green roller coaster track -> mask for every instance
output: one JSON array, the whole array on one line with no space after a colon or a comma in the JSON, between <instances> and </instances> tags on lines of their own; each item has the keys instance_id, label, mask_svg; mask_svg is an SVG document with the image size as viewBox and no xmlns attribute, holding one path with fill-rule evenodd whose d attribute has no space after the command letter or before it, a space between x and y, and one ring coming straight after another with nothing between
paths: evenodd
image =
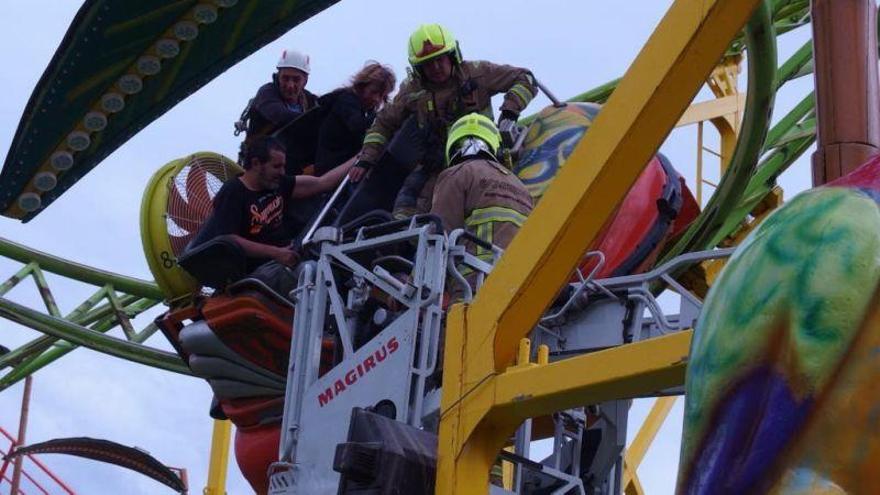
<instances>
[{"instance_id":1,"label":"green roller coaster track","mask_svg":"<svg viewBox=\"0 0 880 495\"><path fill-rule=\"evenodd\" d=\"M132 361L187 375L188 368L176 355L142 344L157 330L153 323L138 331L133 328L132 318L162 303L163 295L154 283L87 267L21 246L0 238L0 255L23 265L21 269L0 285L0 316L46 334L0 356L0 390L7 388L80 346ZM731 164L703 212L677 244L664 253L664 260L683 252L714 247L736 231L775 186L777 178L815 142L814 98L812 92L770 128L770 113L776 92L791 81L812 73L812 49L809 41L778 67L776 56L777 37L809 23L809 0L777 0L769 2L772 19L756 14L742 34L729 46L728 55L748 54L748 93L741 132ZM58 191L58 195L100 162L106 155L182 99L261 46L336 2L329 1L297 2L254 2L242 2L223 13L227 26L245 26L239 45L231 46L210 64L185 68L186 78L165 80L166 94L157 104L127 113L112 138L91 146ZM21 168L15 159L22 150L22 142L34 130L36 109L45 103L47 80L55 74L81 40L76 37L95 21L94 11L113 0L97 1L86 1L28 104L0 178L0 198L5 198L3 209L21 192L24 183L18 176L35 172ZM60 313L43 273L48 272L97 287L96 292L67 315ZM6 293L29 277L34 281L46 308L45 312L22 306L4 297ZM613 80L568 100L604 103L614 90L619 80ZM243 8L244 4L273 4L272 14L243 21L243 16L255 16L253 7ZM66 135L67 129L58 126L54 135L46 136L41 154L49 153L52 143ZM119 326L125 338L117 338L106 334ZM174 5L190 8L196 2L178 2ZM210 31L199 43L211 43ZM181 14L162 12L164 16ZM39 210L23 218L32 218ZM194 41L192 50L200 49Z\"/></svg>"}]
</instances>

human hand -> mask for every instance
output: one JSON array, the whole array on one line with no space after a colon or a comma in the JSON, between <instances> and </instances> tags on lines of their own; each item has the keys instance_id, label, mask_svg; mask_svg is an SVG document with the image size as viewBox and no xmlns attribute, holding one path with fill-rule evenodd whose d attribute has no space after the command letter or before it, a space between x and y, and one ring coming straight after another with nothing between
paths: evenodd
<instances>
[{"instance_id":1,"label":"human hand","mask_svg":"<svg viewBox=\"0 0 880 495\"><path fill-rule=\"evenodd\" d=\"M514 143L519 132L517 125L517 121L518 115L513 112L508 110L504 110L499 118L498 125L498 130L506 147L511 147Z\"/></svg>"},{"instance_id":2,"label":"human hand","mask_svg":"<svg viewBox=\"0 0 880 495\"><path fill-rule=\"evenodd\" d=\"M364 160L358 160L350 170L348 175L351 181L355 183L363 179L367 174L370 169L373 165L372 163Z\"/></svg>"},{"instance_id":3,"label":"human hand","mask_svg":"<svg viewBox=\"0 0 880 495\"><path fill-rule=\"evenodd\" d=\"M289 247L277 247L273 255L273 259L279 263L290 267L294 267L299 261L299 254L293 249Z\"/></svg>"}]
</instances>

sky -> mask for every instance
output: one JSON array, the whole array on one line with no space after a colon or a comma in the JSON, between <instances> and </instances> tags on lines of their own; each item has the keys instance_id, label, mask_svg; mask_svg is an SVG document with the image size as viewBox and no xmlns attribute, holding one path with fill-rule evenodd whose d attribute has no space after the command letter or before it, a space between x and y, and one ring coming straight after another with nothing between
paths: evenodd
<instances>
[{"instance_id":1,"label":"sky","mask_svg":"<svg viewBox=\"0 0 880 495\"><path fill-rule=\"evenodd\" d=\"M232 135L233 123L257 88L267 81L283 48L295 48L311 55L312 73L307 89L320 94L340 86L370 58L391 65L401 81L406 65L406 38L421 23L440 22L457 34L465 59L483 59L527 67L560 98L572 96L622 75L666 10L669 1L605 2L596 0L576 2L507 0L423 2L346 0L307 21L227 71L135 136L27 225L0 216L0 236L81 263L139 278L152 279L142 253L138 227L141 195L151 175L164 163L204 149L234 157L240 141ZM211 426L207 413L211 392L204 382L113 358L82 348L35 374L28 439L31 443L60 437L93 436L143 448L168 465L188 468L191 493L199 493L206 482ZM81 3L69 0L5 0L0 25L0 156L4 159L26 102ZM170 490L145 477L110 466L64 456L43 456L44 462L80 493L168 494ZM677 470L683 400L679 400L638 472L647 494L672 494ZM694 186L696 130L692 127L676 130L661 149ZM91 287L48 276L63 312L70 310L95 290ZM15 432L22 389L21 384L0 393L0 427ZM809 163L803 157L780 181L788 197L809 186ZM806 77L791 84L777 99L775 120L812 88L812 78ZM0 320L0 344L13 348L37 336L34 332ZM808 27L780 39L780 61L809 38ZM228 494L246 494L251 491L231 460L227 488ZM651 400L638 400L631 410L630 439L650 407ZM22 285L7 296L30 306L38 303L31 283ZM5 280L21 266L0 258L0 280ZM541 96L524 113L535 113L549 102ZM160 334L147 342L159 348L170 348ZM718 168L707 153L708 179ZM707 146L717 147L717 139L708 131ZM705 87L696 100L711 98ZM142 317L139 329L149 320Z\"/></svg>"}]
</instances>

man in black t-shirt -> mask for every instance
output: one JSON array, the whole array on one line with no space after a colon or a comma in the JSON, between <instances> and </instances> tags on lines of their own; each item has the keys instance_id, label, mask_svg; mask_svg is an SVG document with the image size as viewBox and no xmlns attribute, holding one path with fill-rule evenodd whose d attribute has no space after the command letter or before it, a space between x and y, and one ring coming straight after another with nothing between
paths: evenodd
<instances>
[{"instance_id":1,"label":"man in black t-shirt","mask_svg":"<svg viewBox=\"0 0 880 495\"><path fill-rule=\"evenodd\" d=\"M295 233L286 228L285 211L289 211L287 204L292 200L310 198L332 189L339 184L352 165L352 159L320 177L301 175L291 177L284 175L285 157L284 147L277 139L270 137L258 137L249 145L245 156L244 173L226 182L221 188L213 200L213 211L190 245L195 247L221 236L225 236L237 243L248 258L248 269L253 271L250 276L261 280L281 294L287 296L295 283L291 268L297 264L299 257L290 245Z\"/></svg>"}]
</instances>

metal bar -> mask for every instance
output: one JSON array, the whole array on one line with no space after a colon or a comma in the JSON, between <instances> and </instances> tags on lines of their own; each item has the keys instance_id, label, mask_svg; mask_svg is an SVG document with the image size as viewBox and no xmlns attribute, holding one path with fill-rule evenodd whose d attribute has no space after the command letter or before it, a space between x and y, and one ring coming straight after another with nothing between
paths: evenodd
<instances>
[{"instance_id":1,"label":"metal bar","mask_svg":"<svg viewBox=\"0 0 880 495\"><path fill-rule=\"evenodd\" d=\"M46 466L37 458L35 454L26 454L27 457L64 490L70 495L75 495L74 491L71 489ZM0 434L11 442L10 451L11 453L12 448L15 444L15 438L0 426ZM5 466L8 462L8 460L4 463L4 467L0 469L0 478L4 478Z\"/></svg>"},{"instance_id":2,"label":"metal bar","mask_svg":"<svg viewBox=\"0 0 880 495\"><path fill-rule=\"evenodd\" d=\"M644 495L645 493L638 476L635 470L629 466L624 461L623 477L624 495Z\"/></svg>"},{"instance_id":3,"label":"metal bar","mask_svg":"<svg viewBox=\"0 0 880 495\"><path fill-rule=\"evenodd\" d=\"M226 482L228 467L230 439L231 437L231 422L227 420L214 420L207 483L203 491L204 495L226 495Z\"/></svg>"},{"instance_id":4,"label":"metal bar","mask_svg":"<svg viewBox=\"0 0 880 495\"><path fill-rule=\"evenodd\" d=\"M519 339L531 330L593 240L693 98L732 39L751 15L748 32L767 31L769 4L764 4L753 16L758 0L675 0L591 127L494 269L471 305L453 305L447 317L446 349L461 349L445 356L436 493L440 495L485 492L490 467L507 438L524 419L559 410L664 386L664 382L682 383L688 343L675 339L691 338L687 331L614 349L623 360L608 365L621 367L613 377L600 367L585 366L587 357L608 356L608 350L524 371L504 371L513 358ZM648 344L676 342L674 358L650 370L644 366L662 353L624 356L626 349ZM768 106L755 95L746 109L746 126L765 122L758 118L749 125L749 115L766 112ZM536 377L563 379L562 384L546 380L538 387L520 387L512 373L529 381ZM558 364L571 367L554 368L554 374L545 370ZM770 74L771 82L777 65L773 59ZM585 370L597 371L598 375L584 375ZM564 368L569 375L555 374Z\"/></svg>"},{"instance_id":5,"label":"metal bar","mask_svg":"<svg viewBox=\"0 0 880 495\"><path fill-rule=\"evenodd\" d=\"M150 348L134 343L108 336L101 333L78 326L62 319L42 314L36 311L0 297L0 316L12 321L68 341L74 344L81 345L106 354L162 369L188 375L190 371L183 361L175 354Z\"/></svg>"},{"instance_id":6,"label":"metal bar","mask_svg":"<svg viewBox=\"0 0 880 495\"><path fill-rule=\"evenodd\" d=\"M158 331L158 327L155 323L151 323L139 332L136 332L134 336L131 340L139 344L145 342L147 339Z\"/></svg>"},{"instance_id":7,"label":"metal bar","mask_svg":"<svg viewBox=\"0 0 880 495\"><path fill-rule=\"evenodd\" d=\"M554 362L546 365L525 368L513 367L498 376L493 384L496 406L490 414L494 416L505 416L505 421L522 421L530 417L537 417L546 412L563 410L587 403L594 404L606 401L635 397L683 384L689 348L693 330L688 330Z\"/></svg>"},{"instance_id":8,"label":"metal bar","mask_svg":"<svg viewBox=\"0 0 880 495\"><path fill-rule=\"evenodd\" d=\"M775 150L760 163L757 171L752 177L740 203L733 211L729 212L724 223L717 231L707 244L716 245L722 240L736 231L743 220L770 192L775 184L775 178L783 172L806 151L813 143L816 137L812 135L790 143Z\"/></svg>"},{"instance_id":9,"label":"metal bar","mask_svg":"<svg viewBox=\"0 0 880 495\"><path fill-rule=\"evenodd\" d=\"M794 127L815 109L815 92L810 92L785 116L771 128L767 135L764 147L765 152L778 145L779 141Z\"/></svg>"},{"instance_id":10,"label":"metal bar","mask_svg":"<svg viewBox=\"0 0 880 495\"><path fill-rule=\"evenodd\" d=\"M69 348L70 344L62 341L58 343L59 339L47 335L43 335L19 347L0 357L0 369L18 363L43 352L54 345ZM112 313L112 309L108 303L94 310L84 314L89 304L94 305L93 299L100 300L99 295L103 296L105 289L101 289L64 319L81 326L87 326ZM126 295L120 298L120 302L127 306L133 302L140 300L137 296ZM158 303L148 299L151 303L150 307ZM138 313L144 311L139 308Z\"/></svg>"},{"instance_id":11,"label":"metal bar","mask_svg":"<svg viewBox=\"0 0 880 495\"><path fill-rule=\"evenodd\" d=\"M712 120L717 118L735 114L740 110L741 95L737 94L733 94L714 99L692 104L684 113L676 124L676 127L681 127L693 124Z\"/></svg>"},{"instance_id":12,"label":"metal bar","mask_svg":"<svg viewBox=\"0 0 880 495\"><path fill-rule=\"evenodd\" d=\"M107 298L115 316L124 333L129 340L133 340L135 335L135 331L128 316L125 312L123 307L120 302L112 285L108 285L106 292Z\"/></svg>"},{"instance_id":13,"label":"metal bar","mask_svg":"<svg viewBox=\"0 0 880 495\"><path fill-rule=\"evenodd\" d=\"M24 263L37 262L43 270L99 287L109 283L121 291L142 297L161 301L165 297L155 283L144 280L128 277L76 263L32 249L0 237L0 255Z\"/></svg>"},{"instance_id":14,"label":"metal bar","mask_svg":"<svg viewBox=\"0 0 880 495\"><path fill-rule=\"evenodd\" d=\"M707 152L719 158L722 158L722 154L712 149L707 147L703 147L702 150L703 151Z\"/></svg>"},{"instance_id":15,"label":"metal bar","mask_svg":"<svg viewBox=\"0 0 880 495\"><path fill-rule=\"evenodd\" d=\"M725 221L727 213L738 205L745 189L756 168L769 127L775 94L773 83L777 69L775 35L771 21L769 5L764 3L746 25L746 42L749 55L747 101L740 135L727 172L723 175L716 191L709 200L703 212L673 247L664 253L663 259L667 260L684 252L710 248L708 242Z\"/></svg>"},{"instance_id":16,"label":"metal bar","mask_svg":"<svg viewBox=\"0 0 880 495\"><path fill-rule=\"evenodd\" d=\"M624 473L623 482L624 486L628 485L631 480L629 474L635 475L637 469L640 465L647 451L660 429L676 401L677 397L672 396L670 397L661 397L657 398L642 426L634 439L627 449L625 462L630 469Z\"/></svg>"},{"instance_id":17,"label":"metal bar","mask_svg":"<svg viewBox=\"0 0 880 495\"><path fill-rule=\"evenodd\" d=\"M787 82L795 78L806 74L801 74L802 69L812 63L812 42L808 41L803 45L787 60L780 66L776 76L775 87L777 91Z\"/></svg>"},{"instance_id":18,"label":"metal bar","mask_svg":"<svg viewBox=\"0 0 880 495\"><path fill-rule=\"evenodd\" d=\"M5 480L12 482L6 476L6 472L10 463L10 460L8 456L4 455L3 458L3 462L0 466L0 481ZM15 445L14 439L10 445L10 451Z\"/></svg>"},{"instance_id":19,"label":"metal bar","mask_svg":"<svg viewBox=\"0 0 880 495\"><path fill-rule=\"evenodd\" d=\"M21 357L21 362L17 363L11 360L5 360L8 356L17 352L20 348L0 357L0 369L5 366L16 363L16 368L0 378L0 391L16 383L26 376L42 368L76 348L76 346L51 335L45 335L24 346L33 345L35 350L30 354ZM137 299L134 303L126 307L126 311L138 314L157 305L159 301L148 299ZM115 316L109 318L105 315L104 319L93 325L89 330L103 333L108 331L116 326ZM158 329L152 323L139 333L134 341L141 343ZM53 345L55 347L35 356L38 345L47 348ZM124 302L131 298L136 298L136 296L124 296L120 299ZM84 327L88 323L78 323L74 321L70 322ZM101 307L106 309L109 315L109 304ZM82 320L90 322L91 318L85 318Z\"/></svg>"},{"instance_id":20,"label":"metal bar","mask_svg":"<svg viewBox=\"0 0 880 495\"><path fill-rule=\"evenodd\" d=\"M74 321L95 306L100 300L104 298L110 285L108 284L98 290L66 316L67 319ZM76 322L81 324L81 322Z\"/></svg>"},{"instance_id":21,"label":"metal bar","mask_svg":"<svg viewBox=\"0 0 880 495\"><path fill-rule=\"evenodd\" d=\"M62 480L56 475L41 461L35 456L30 454L26 456L36 465L48 476L56 483L58 484L60 488L70 495L76 495L74 491Z\"/></svg>"},{"instance_id":22,"label":"metal bar","mask_svg":"<svg viewBox=\"0 0 880 495\"><path fill-rule=\"evenodd\" d=\"M704 146L703 143L703 128L704 124L702 121L698 123L697 132L697 153L696 162L697 184L696 200L699 207L702 208L703 204L702 197L704 179L703 178L703 157L702 150Z\"/></svg>"},{"instance_id":23,"label":"metal bar","mask_svg":"<svg viewBox=\"0 0 880 495\"><path fill-rule=\"evenodd\" d=\"M547 96L555 107L561 107L565 105L565 103L561 102L546 86L539 81L540 80L534 79L535 83L538 88Z\"/></svg>"},{"instance_id":24,"label":"metal bar","mask_svg":"<svg viewBox=\"0 0 880 495\"><path fill-rule=\"evenodd\" d=\"M32 275L41 297L48 311L52 316L61 317L61 313L59 309L41 269L37 265L32 272Z\"/></svg>"},{"instance_id":25,"label":"metal bar","mask_svg":"<svg viewBox=\"0 0 880 495\"><path fill-rule=\"evenodd\" d=\"M0 296L2 296L14 287L30 274L33 269L38 265L33 262L28 263L8 279L2 284L0 284Z\"/></svg>"},{"instance_id":26,"label":"metal bar","mask_svg":"<svg viewBox=\"0 0 880 495\"><path fill-rule=\"evenodd\" d=\"M303 238L301 244L306 245L311 239L314 233L330 209L346 186L350 183L350 177L346 175L331 197L324 206L315 220Z\"/></svg>"},{"instance_id":27,"label":"metal bar","mask_svg":"<svg viewBox=\"0 0 880 495\"><path fill-rule=\"evenodd\" d=\"M25 381L22 399L18 435L16 445L21 446L25 445L31 395L33 378L29 375ZM11 489L10 493L14 494L19 492L21 480L24 456L18 456L14 462Z\"/></svg>"},{"instance_id":28,"label":"metal bar","mask_svg":"<svg viewBox=\"0 0 880 495\"><path fill-rule=\"evenodd\" d=\"M32 483L36 489L37 489L45 495L50 495L35 478L26 471L22 471L22 475Z\"/></svg>"},{"instance_id":29,"label":"metal bar","mask_svg":"<svg viewBox=\"0 0 880 495\"><path fill-rule=\"evenodd\" d=\"M681 37L668 33L670 40L651 39L628 72L646 71L645 79L623 81L603 111L569 158L567 163L512 243L475 299L469 314L482 326L499 328L495 340L495 370L503 369L513 356L518 339L529 330L567 277L587 246L653 154L703 81L694 72L696 64L682 61L689 56L703 59L702 63L711 68L718 59L706 56L706 43L714 43L718 48L727 42L719 38L722 31L737 30L739 26L729 27L706 36L699 48L687 44L660 52L662 43L685 42ZM758 57L750 65L750 89L743 134L753 136L746 150L740 149L731 170L747 171L748 157L759 152L763 129L769 120L767 106L773 102L770 89L752 89L762 81L772 81L776 67L767 9L761 9L749 24L750 38L760 38L762 42L754 42L755 48L767 46L768 56ZM659 129L653 126L664 113L669 125ZM705 12L703 8L681 0L675 4ZM660 69L663 58L675 69L663 73ZM639 135L639 146L635 146L630 136ZM738 174L739 179L748 179L748 174ZM685 81L687 74L694 76L693 80ZM672 54L683 58L668 60ZM656 81L650 77L664 78L664 82ZM728 181L731 188L739 183ZM626 134L624 122L630 126ZM675 28L681 34L682 25ZM651 119L641 118L650 113Z\"/></svg>"}]
</instances>

